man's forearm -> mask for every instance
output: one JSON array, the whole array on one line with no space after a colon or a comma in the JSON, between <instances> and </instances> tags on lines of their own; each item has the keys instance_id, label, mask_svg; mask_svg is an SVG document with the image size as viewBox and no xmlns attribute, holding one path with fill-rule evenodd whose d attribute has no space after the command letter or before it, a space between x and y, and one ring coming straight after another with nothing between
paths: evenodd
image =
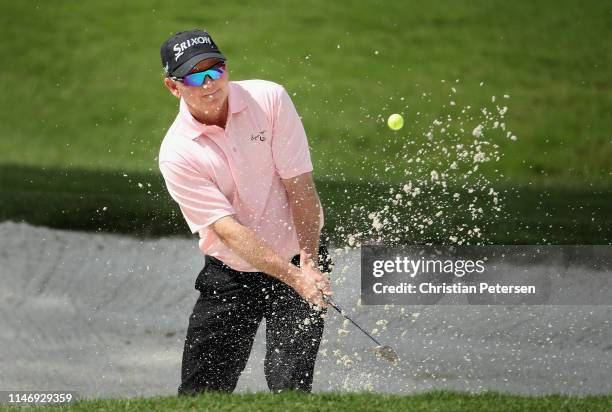
<instances>
[{"instance_id":1,"label":"man's forearm","mask_svg":"<svg viewBox=\"0 0 612 412\"><path fill-rule=\"evenodd\" d=\"M294 281L299 273L299 269L290 263L285 261L262 239L253 231L232 218L225 218L224 226L215 231L224 244L245 261L261 271L280 280L285 283L292 285Z\"/></svg>"},{"instance_id":2,"label":"man's forearm","mask_svg":"<svg viewBox=\"0 0 612 412\"><path fill-rule=\"evenodd\" d=\"M319 250L319 238L321 235L321 228L320 224L323 213L323 211L311 171L282 181L287 191L287 199L291 207L291 212L293 216L293 222L300 246L306 253L310 254L316 263Z\"/></svg>"},{"instance_id":3,"label":"man's forearm","mask_svg":"<svg viewBox=\"0 0 612 412\"><path fill-rule=\"evenodd\" d=\"M286 189L287 194L292 213L293 220L297 235L300 248L310 255L316 263L319 249L320 229L320 223L323 213L311 171L291 178L281 179Z\"/></svg>"},{"instance_id":4,"label":"man's forearm","mask_svg":"<svg viewBox=\"0 0 612 412\"><path fill-rule=\"evenodd\" d=\"M244 260L262 272L278 279L294 289L298 294L310 304L320 307L327 306L322 294L329 294L329 280L313 265L300 256L300 267L295 266L281 257L261 238L253 231L240 223L232 216L225 216L213 223L212 228L224 244Z\"/></svg>"},{"instance_id":5,"label":"man's forearm","mask_svg":"<svg viewBox=\"0 0 612 412\"><path fill-rule=\"evenodd\" d=\"M317 257L319 248L320 230L320 221L322 212L316 191L312 191L307 198L301 199L291 199L293 219L300 247L313 257L313 261L317 262Z\"/></svg>"}]
</instances>

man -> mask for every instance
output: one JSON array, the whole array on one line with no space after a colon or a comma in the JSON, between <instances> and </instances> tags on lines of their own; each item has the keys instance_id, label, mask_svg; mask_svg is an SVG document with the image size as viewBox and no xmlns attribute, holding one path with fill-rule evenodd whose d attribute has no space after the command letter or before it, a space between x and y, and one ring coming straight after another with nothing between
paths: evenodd
<instances>
[{"instance_id":1,"label":"man","mask_svg":"<svg viewBox=\"0 0 612 412\"><path fill-rule=\"evenodd\" d=\"M323 296L331 295L329 280L321 271L329 272L327 249L319 243L323 220L323 213L311 173L312 167L305 131L289 96L282 86L262 80L229 82L225 58L206 31L192 30L173 35L161 46L161 56L166 75L163 83L173 95L180 99L180 111L161 144L159 165L170 194L178 204L191 231L200 235L199 247L206 256L206 262L194 285L200 294L190 318L184 349L179 394L194 394L207 390L233 391L248 359L256 331L262 319L266 319L266 356L264 368L268 386L274 392L289 389L311 391L314 366L322 334L326 304ZM318 256L318 268L311 256Z\"/></svg>"}]
</instances>

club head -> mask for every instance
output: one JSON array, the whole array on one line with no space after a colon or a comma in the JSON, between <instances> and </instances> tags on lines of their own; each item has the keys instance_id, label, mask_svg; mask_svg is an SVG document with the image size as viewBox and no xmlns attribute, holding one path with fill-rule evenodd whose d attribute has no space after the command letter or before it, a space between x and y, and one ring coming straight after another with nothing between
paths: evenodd
<instances>
[{"instance_id":1,"label":"club head","mask_svg":"<svg viewBox=\"0 0 612 412\"><path fill-rule=\"evenodd\" d=\"M381 358L385 360L393 363L398 362L399 358L397 354L394 350L394 349L387 345L382 345L384 346L378 346L374 348L374 351L377 357Z\"/></svg>"}]
</instances>

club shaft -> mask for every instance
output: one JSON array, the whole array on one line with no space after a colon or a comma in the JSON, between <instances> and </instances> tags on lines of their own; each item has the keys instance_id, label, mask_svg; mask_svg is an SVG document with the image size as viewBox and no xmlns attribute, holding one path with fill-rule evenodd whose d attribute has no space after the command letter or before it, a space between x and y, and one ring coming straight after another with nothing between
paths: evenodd
<instances>
[{"instance_id":1,"label":"club shaft","mask_svg":"<svg viewBox=\"0 0 612 412\"><path fill-rule=\"evenodd\" d=\"M378 340L377 340L372 336L365 330L348 316L345 313L338 305L329 298L328 298L326 299L325 299L334 309L344 317L349 320L349 321L366 335L379 346L382 346Z\"/></svg>"}]
</instances>

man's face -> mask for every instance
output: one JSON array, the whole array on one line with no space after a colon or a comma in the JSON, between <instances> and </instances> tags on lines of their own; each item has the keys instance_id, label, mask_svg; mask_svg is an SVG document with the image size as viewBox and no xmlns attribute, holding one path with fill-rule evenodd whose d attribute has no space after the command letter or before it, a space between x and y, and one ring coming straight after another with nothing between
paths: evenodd
<instances>
[{"instance_id":1,"label":"man's face","mask_svg":"<svg viewBox=\"0 0 612 412\"><path fill-rule=\"evenodd\" d=\"M182 97L189 106L199 112L209 112L213 114L222 110L229 93L229 82L227 69L218 80L213 80L207 75L205 82L202 86L186 86L184 83L166 78L164 82L167 88L177 97ZM218 63L219 59L207 59L199 62L191 71L191 73L200 72L210 68Z\"/></svg>"}]
</instances>

